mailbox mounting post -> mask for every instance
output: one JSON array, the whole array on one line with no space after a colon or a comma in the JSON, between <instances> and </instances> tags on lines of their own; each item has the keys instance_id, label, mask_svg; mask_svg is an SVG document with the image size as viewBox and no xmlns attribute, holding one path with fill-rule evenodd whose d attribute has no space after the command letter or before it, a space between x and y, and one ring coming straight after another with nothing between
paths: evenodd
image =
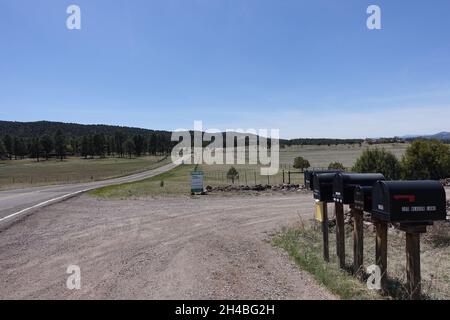
<instances>
[{"instance_id":1,"label":"mailbox mounting post","mask_svg":"<svg viewBox=\"0 0 450 320\"><path fill-rule=\"evenodd\" d=\"M353 218L354 223L353 236L353 253L354 257L353 266L353 271L357 278L362 279L364 274L363 265L363 251L364 253L363 236L364 233L363 228L363 211L356 209L352 206L351 211Z\"/></svg>"},{"instance_id":2,"label":"mailbox mounting post","mask_svg":"<svg viewBox=\"0 0 450 320\"><path fill-rule=\"evenodd\" d=\"M329 263L329 228L328 211L328 207L327 203L322 202L321 204L322 206L322 210L323 214L322 219L322 224L323 244L323 252L324 260Z\"/></svg>"},{"instance_id":3,"label":"mailbox mounting post","mask_svg":"<svg viewBox=\"0 0 450 320\"><path fill-rule=\"evenodd\" d=\"M420 234L426 232L426 225L409 225L400 225L400 230L405 231L406 233L406 256L407 286L408 293L411 300L420 300L422 295L421 290L421 277L420 254Z\"/></svg>"},{"instance_id":4,"label":"mailbox mounting post","mask_svg":"<svg viewBox=\"0 0 450 320\"><path fill-rule=\"evenodd\" d=\"M343 269L345 268L345 236L344 213L344 204L335 202L335 207L336 229L336 252L337 254L339 267Z\"/></svg>"},{"instance_id":5,"label":"mailbox mounting post","mask_svg":"<svg viewBox=\"0 0 450 320\"><path fill-rule=\"evenodd\" d=\"M388 226L386 222L380 220L374 219L374 223L376 228L376 240L375 257L376 265L380 268L381 276L381 291L386 293L387 289L387 234Z\"/></svg>"}]
</instances>

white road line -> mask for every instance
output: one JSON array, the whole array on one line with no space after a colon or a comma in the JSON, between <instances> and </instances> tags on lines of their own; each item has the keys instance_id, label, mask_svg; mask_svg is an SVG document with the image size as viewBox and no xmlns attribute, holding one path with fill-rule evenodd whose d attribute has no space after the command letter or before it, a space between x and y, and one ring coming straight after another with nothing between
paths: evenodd
<instances>
[{"instance_id":1,"label":"white road line","mask_svg":"<svg viewBox=\"0 0 450 320\"><path fill-rule=\"evenodd\" d=\"M45 201L20 211L7 216L0 219L0 223L7 220L31 210L37 208L42 207L52 202L58 201L63 199L66 198L89 191L96 188L89 188L87 189L81 190L55 198L48 200Z\"/></svg>"}]
</instances>

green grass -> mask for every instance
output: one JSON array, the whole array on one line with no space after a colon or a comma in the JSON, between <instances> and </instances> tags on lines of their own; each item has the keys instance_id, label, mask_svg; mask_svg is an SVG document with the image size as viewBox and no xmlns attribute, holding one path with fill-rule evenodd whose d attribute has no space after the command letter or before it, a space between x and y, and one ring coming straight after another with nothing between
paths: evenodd
<instances>
[{"instance_id":1,"label":"green grass","mask_svg":"<svg viewBox=\"0 0 450 320\"><path fill-rule=\"evenodd\" d=\"M334 294L342 299L349 300L381 299L382 297L374 291L368 289L366 285L362 283L344 271L339 269L336 262L330 257L332 261L328 264L323 260L321 238L320 233L312 228L302 225L295 228L284 229L274 237L273 244L278 247L284 249L299 267L313 275L316 280L327 288Z\"/></svg>"},{"instance_id":2,"label":"green grass","mask_svg":"<svg viewBox=\"0 0 450 320\"><path fill-rule=\"evenodd\" d=\"M146 156L138 158L115 158L93 159L69 158L62 162L54 159L37 162L31 159L6 161L0 161L0 189L6 189L57 184L84 182L102 180L131 174L155 168L169 162L170 158L165 159L162 157Z\"/></svg>"},{"instance_id":3,"label":"green grass","mask_svg":"<svg viewBox=\"0 0 450 320\"><path fill-rule=\"evenodd\" d=\"M91 191L89 194L93 196L108 199L125 199L133 197L158 196L189 195L190 193L190 172L194 170L195 166L191 165L182 165L172 170L151 178L136 182L110 186Z\"/></svg>"}]
</instances>

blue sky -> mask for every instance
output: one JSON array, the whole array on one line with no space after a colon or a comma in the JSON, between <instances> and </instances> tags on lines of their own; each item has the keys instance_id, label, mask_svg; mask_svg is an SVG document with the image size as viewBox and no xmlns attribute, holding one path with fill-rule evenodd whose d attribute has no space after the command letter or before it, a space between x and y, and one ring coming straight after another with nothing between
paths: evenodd
<instances>
[{"instance_id":1,"label":"blue sky","mask_svg":"<svg viewBox=\"0 0 450 320\"><path fill-rule=\"evenodd\" d=\"M114 124L159 129L192 128L194 120L203 120L205 128L222 129L279 128L282 137L370 137L433 133L450 129L450 2L446 0L421 1L303 0L70 0L0 0L0 119L20 121L52 120L69 122ZM371 4L380 5L382 12L382 30L369 31L366 26L366 9ZM66 27L66 8L71 4L79 5L82 13L82 29L70 31Z\"/></svg>"}]
</instances>

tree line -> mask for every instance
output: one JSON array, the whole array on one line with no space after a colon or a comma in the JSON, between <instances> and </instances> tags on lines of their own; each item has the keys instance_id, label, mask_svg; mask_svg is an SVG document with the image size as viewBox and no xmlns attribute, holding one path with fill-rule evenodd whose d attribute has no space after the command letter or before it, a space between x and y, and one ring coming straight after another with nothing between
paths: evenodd
<instances>
[{"instance_id":1,"label":"tree line","mask_svg":"<svg viewBox=\"0 0 450 320\"><path fill-rule=\"evenodd\" d=\"M170 135L154 131L145 135L139 134L134 134L130 135L118 130L111 135L102 133L95 133L78 136L66 136L62 129L58 129L53 135L49 134L44 134L40 136L28 137L22 137L15 135L6 134L0 140L0 158L7 159L23 159L27 157L35 159L38 161L43 158L48 160L51 156L62 160L67 156L77 156L88 158L112 156L123 157L139 157L146 154L155 155L169 155L175 143L171 142Z\"/></svg>"}]
</instances>

